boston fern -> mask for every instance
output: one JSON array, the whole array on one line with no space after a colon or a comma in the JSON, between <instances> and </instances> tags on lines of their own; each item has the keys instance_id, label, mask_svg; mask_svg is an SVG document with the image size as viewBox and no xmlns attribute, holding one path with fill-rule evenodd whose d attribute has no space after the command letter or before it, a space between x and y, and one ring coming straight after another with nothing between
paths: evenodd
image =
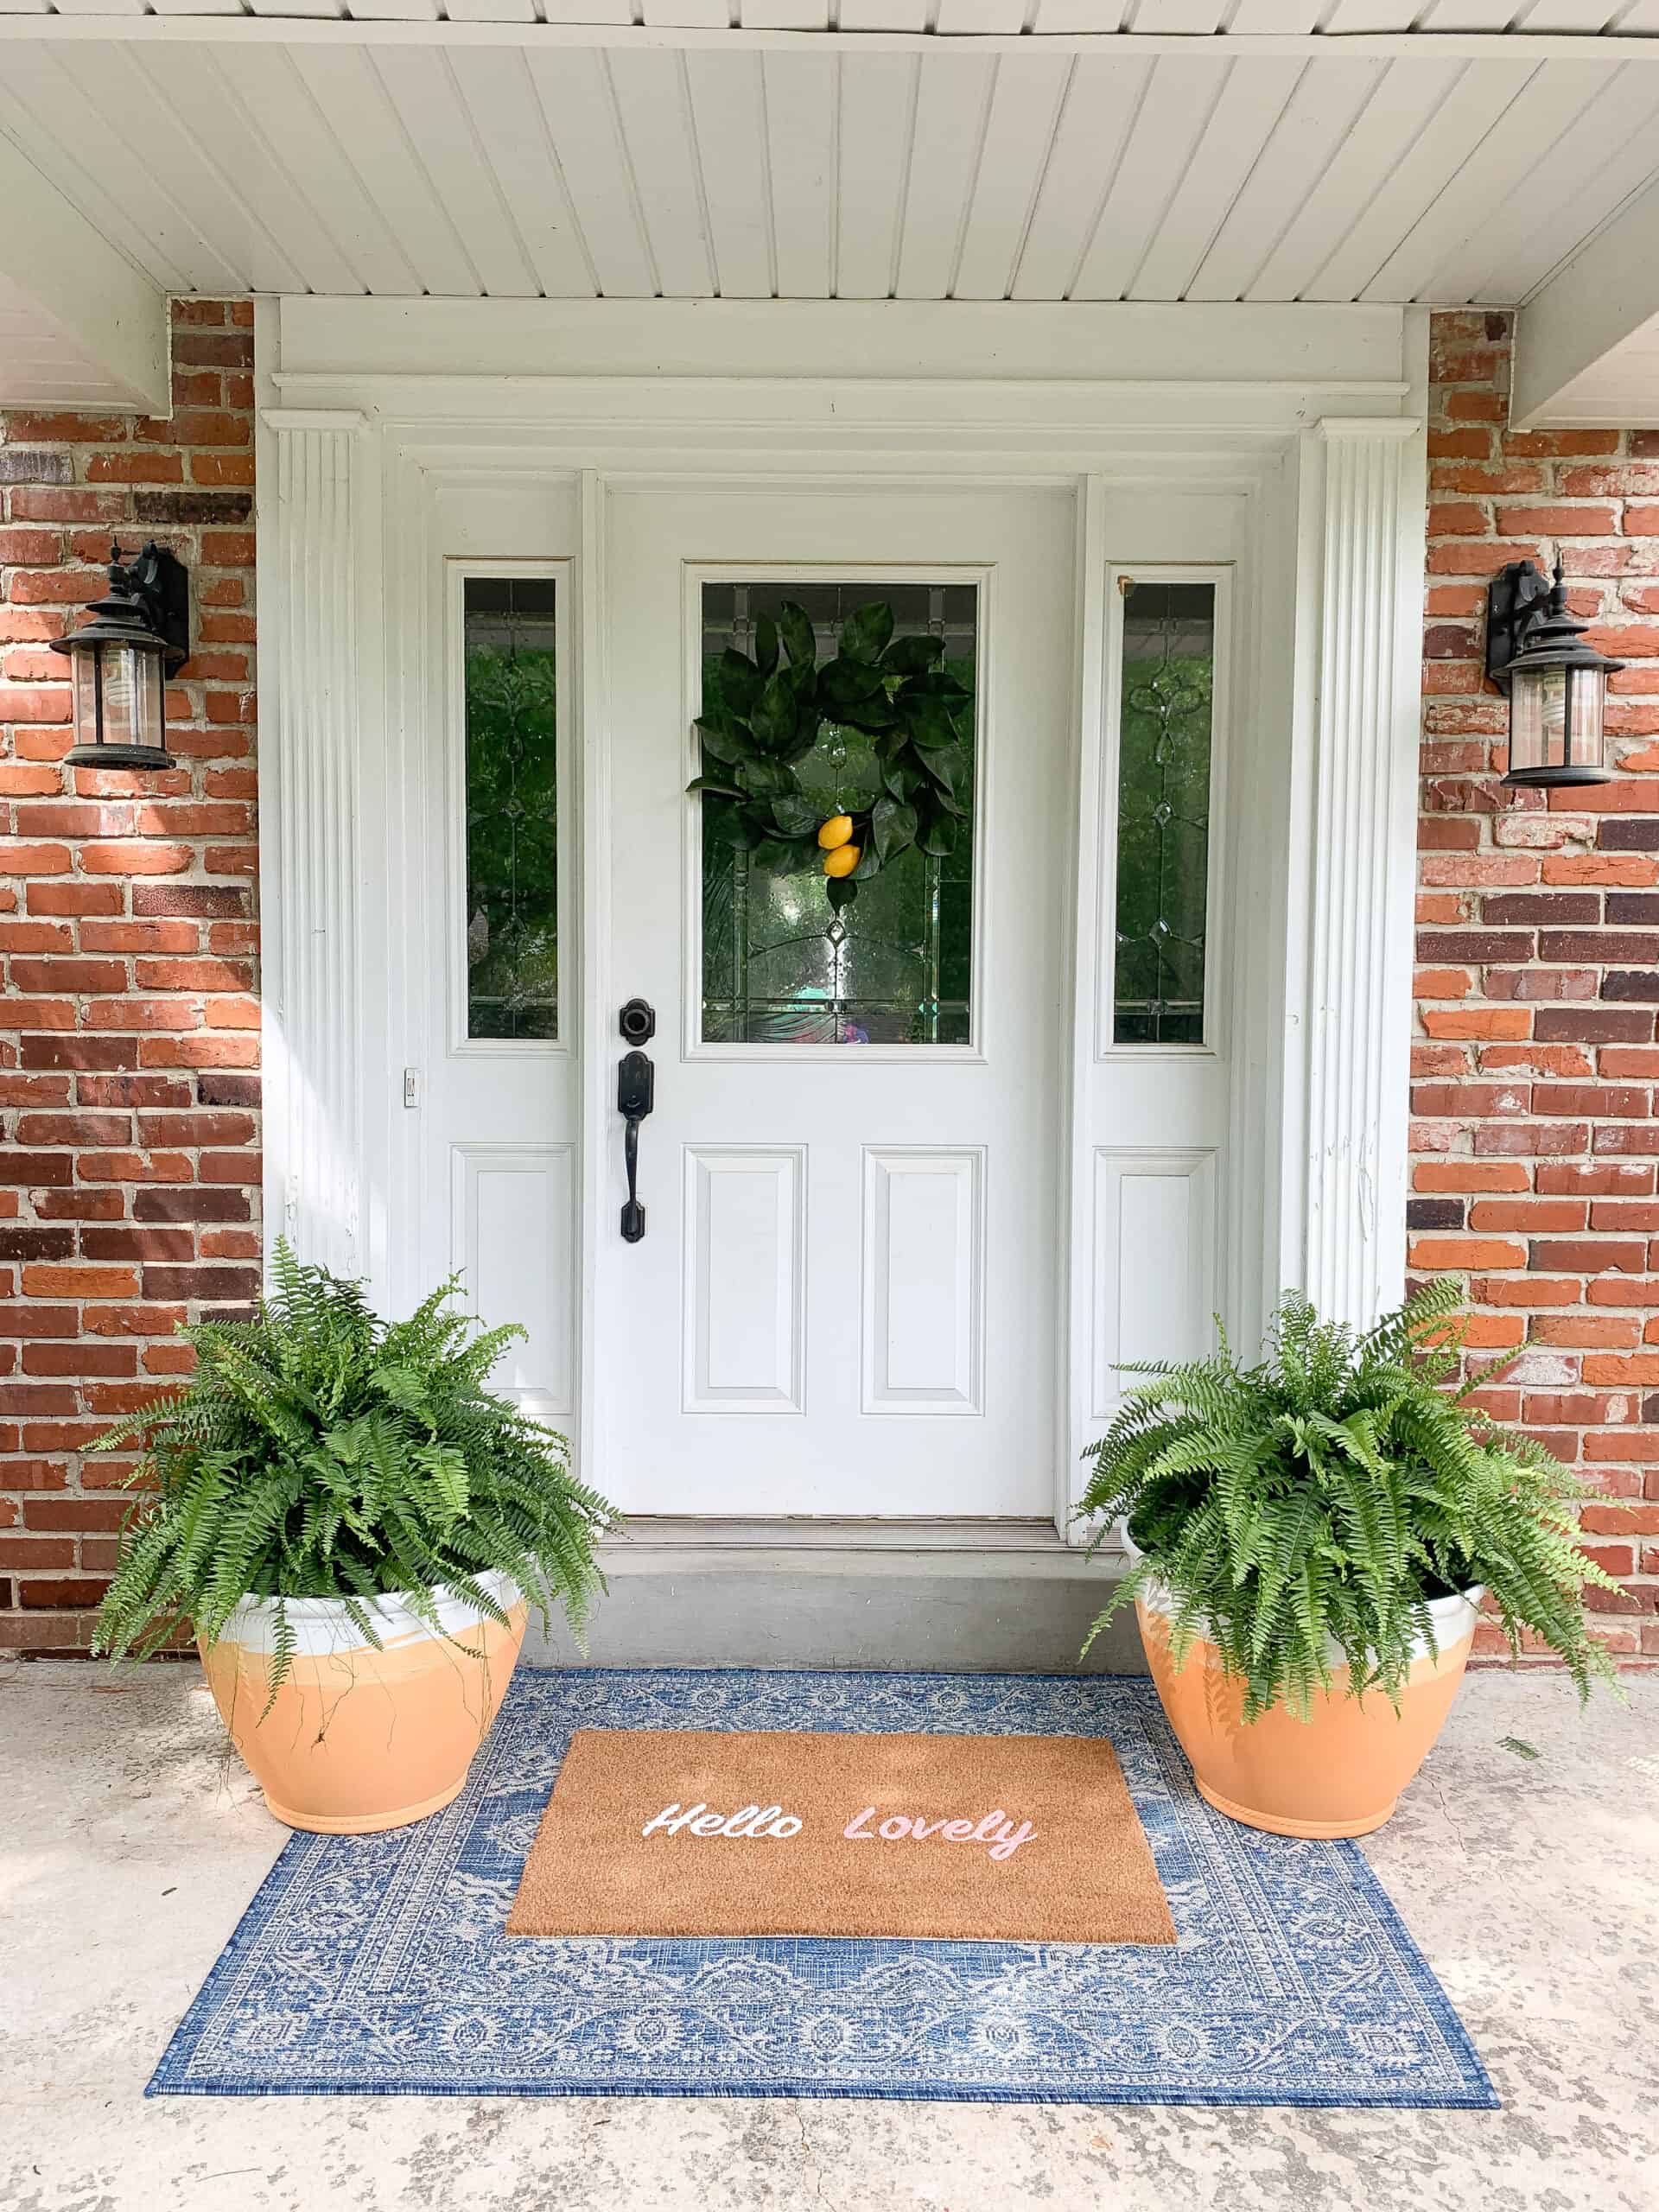
<instances>
[{"instance_id":1,"label":"boston fern","mask_svg":"<svg viewBox=\"0 0 1659 2212\"><path fill-rule=\"evenodd\" d=\"M1616 1586L1578 1546L1574 1507L1591 1492L1531 1439L1496 1429L1469 1402L1494 1368L1448 1391L1460 1363L1459 1282L1440 1278L1365 1335L1320 1321L1305 1297L1287 1296L1274 1318L1262 1363L1244 1369L1226 1345L1196 1363L1141 1363L1125 1371L1153 1377L1132 1389L1107 1434L1084 1455L1095 1463L1078 1513L1103 1519L1096 1546L1120 1516L1142 1554L1091 1630L1090 1639L1147 1582L1158 1581L1173 1592L1172 1649L1178 1668L1196 1640L1213 1641L1228 1671L1243 1681L1247 1721L1281 1702L1305 1717L1314 1693L1332 1686L1325 1637L1340 1646L1355 1690L1375 1684L1397 1705L1410 1669L1414 1637L1432 1638L1427 1605L1432 1599L1484 1585L1515 1651L1529 1629L1560 1654L1581 1695L1612 1666L1582 1618L1581 1586Z\"/></svg>"},{"instance_id":2,"label":"boston fern","mask_svg":"<svg viewBox=\"0 0 1659 2212\"><path fill-rule=\"evenodd\" d=\"M209 1322L183 1331L197 1357L186 1389L130 1415L91 1447L103 1452L143 1446L129 1486L142 1486L124 1531L120 1562L99 1616L95 1648L115 1657L143 1657L190 1624L205 1642L218 1638L245 1596L276 1600L273 1691L289 1672L295 1644L283 1600L338 1598L367 1643L379 1643L367 1599L393 1592L436 1629L438 1586L454 1589L499 1624L506 1617L480 1578L503 1573L521 1588L544 1621L556 1601L579 1626L599 1580L594 1540L615 1520L611 1508L571 1478L564 1440L486 1389L485 1380L518 1328L482 1331L453 1304L455 1280L442 1284L408 1320L389 1325L371 1310L359 1286L297 1262L284 1242L276 1249L273 1289L249 1322Z\"/></svg>"}]
</instances>

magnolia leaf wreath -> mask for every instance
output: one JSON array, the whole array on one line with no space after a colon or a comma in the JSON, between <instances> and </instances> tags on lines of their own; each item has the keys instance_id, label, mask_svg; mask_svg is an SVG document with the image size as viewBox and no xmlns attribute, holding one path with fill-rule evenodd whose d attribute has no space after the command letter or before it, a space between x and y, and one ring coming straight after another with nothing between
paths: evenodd
<instances>
[{"instance_id":1,"label":"magnolia leaf wreath","mask_svg":"<svg viewBox=\"0 0 1659 2212\"><path fill-rule=\"evenodd\" d=\"M912 845L938 858L952 854L969 817L974 703L970 686L944 664L944 639L931 635L893 637L894 615L887 602L874 600L858 607L841 624L835 656L818 666L813 626L804 607L789 601L754 621L753 656L728 646L710 671L699 729L704 770L687 788L704 796L705 834L779 874L822 869L832 909L849 906L858 887ZM804 787L797 770L836 728L859 732L869 738L879 781L826 812L824 797Z\"/></svg>"}]
</instances>

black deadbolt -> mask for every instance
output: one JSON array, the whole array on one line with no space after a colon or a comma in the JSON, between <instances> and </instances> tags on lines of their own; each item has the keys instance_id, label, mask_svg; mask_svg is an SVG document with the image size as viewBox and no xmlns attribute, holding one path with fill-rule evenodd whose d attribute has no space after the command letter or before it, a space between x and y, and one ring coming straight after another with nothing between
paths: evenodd
<instances>
[{"instance_id":1,"label":"black deadbolt","mask_svg":"<svg viewBox=\"0 0 1659 2212\"><path fill-rule=\"evenodd\" d=\"M644 998L635 997L627 1001L619 1011L619 1031L623 1039L631 1045L637 1046L650 1041L655 1033L656 1020L654 1010Z\"/></svg>"}]
</instances>

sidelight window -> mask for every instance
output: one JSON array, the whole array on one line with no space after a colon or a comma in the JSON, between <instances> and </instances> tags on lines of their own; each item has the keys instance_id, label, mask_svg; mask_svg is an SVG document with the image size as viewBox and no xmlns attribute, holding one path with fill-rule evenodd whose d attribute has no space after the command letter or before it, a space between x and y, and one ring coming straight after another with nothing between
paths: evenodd
<instances>
[{"instance_id":1,"label":"sidelight window","mask_svg":"<svg viewBox=\"0 0 1659 2212\"><path fill-rule=\"evenodd\" d=\"M551 577L465 577L462 619L464 652L467 1033L468 1039L556 1040L559 1032L556 584Z\"/></svg>"},{"instance_id":2,"label":"sidelight window","mask_svg":"<svg viewBox=\"0 0 1659 2212\"><path fill-rule=\"evenodd\" d=\"M1205 1040L1217 637L1217 584L1208 582L1123 577L1118 579L1122 601L1116 892L1116 976L1112 1041L1118 1045L1203 1046Z\"/></svg>"}]
</instances>

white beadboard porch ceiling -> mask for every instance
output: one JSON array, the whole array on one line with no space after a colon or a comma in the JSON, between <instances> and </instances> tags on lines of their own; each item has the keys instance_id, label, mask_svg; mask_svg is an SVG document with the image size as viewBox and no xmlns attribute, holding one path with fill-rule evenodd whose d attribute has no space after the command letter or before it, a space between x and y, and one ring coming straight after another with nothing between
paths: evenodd
<instances>
[{"instance_id":1,"label":"white beadboard porch ceiling","mask_svg":"<svg viewBox=\"0 0 1659 2212\"><path fill-rule=\"evenodd\" d=\"M0 0L0 130L111 243L164 290L494 296L1505 302L1525 301L1659 169L1659 0L842 0L833 25L828 0Z\"/></svg>"}]
</instances>

